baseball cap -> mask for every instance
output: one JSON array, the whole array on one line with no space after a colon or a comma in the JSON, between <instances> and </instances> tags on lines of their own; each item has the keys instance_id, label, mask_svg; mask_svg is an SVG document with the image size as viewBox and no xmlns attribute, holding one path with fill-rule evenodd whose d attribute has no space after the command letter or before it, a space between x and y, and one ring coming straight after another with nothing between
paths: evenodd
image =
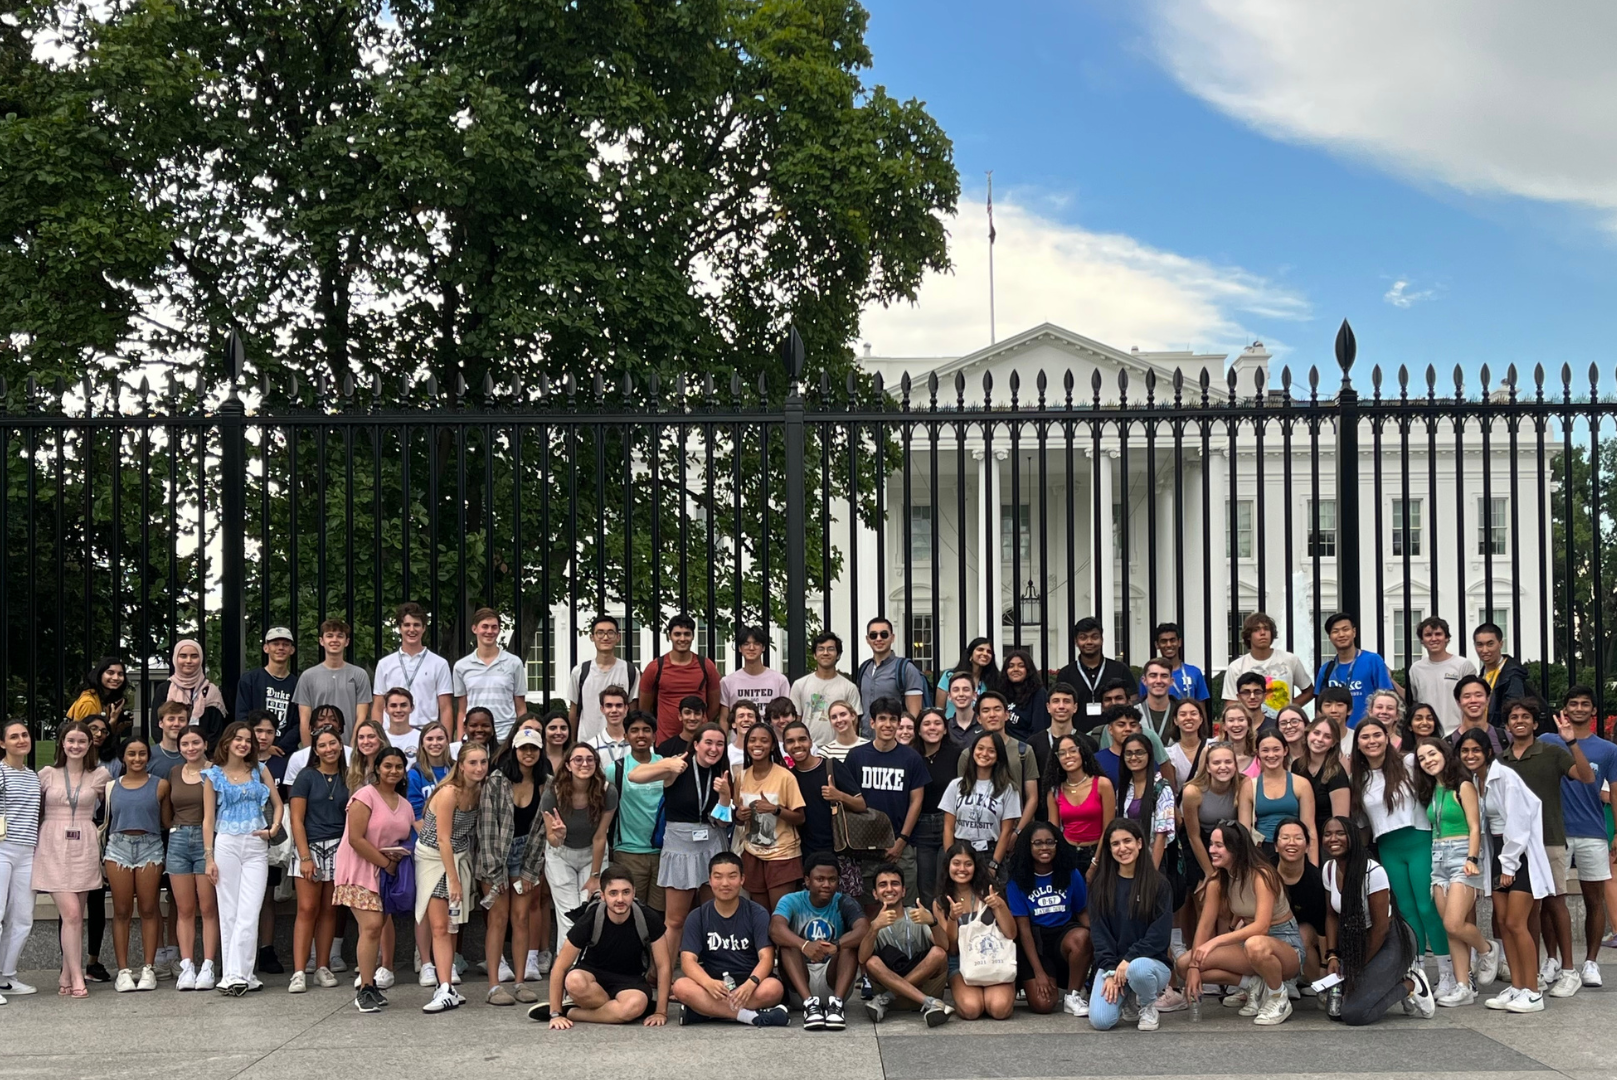
<instances>
[{"instance_id":1,"label":"baseball cap","mask_svg":"<svg viewBox=\"0 0 1617 1080\"><path fill-rule=\"evenodd\" d=\"M264 634L263 643L266 644L276 640L285 640L295 643L295 638L290 629L285 627L272 627Z\"/></svg>"},{"instance_id":2,"label":"baseball cap","mask_svg":"<svg viewBox=\"0 0 1617 1080\"><path fill-rule=\"evenodd\" d=\"M513 748L525 746L543 747L543 739L541 733L531 728L522 728L513 738L512 744Z\"/></svg>"}]
</instances>

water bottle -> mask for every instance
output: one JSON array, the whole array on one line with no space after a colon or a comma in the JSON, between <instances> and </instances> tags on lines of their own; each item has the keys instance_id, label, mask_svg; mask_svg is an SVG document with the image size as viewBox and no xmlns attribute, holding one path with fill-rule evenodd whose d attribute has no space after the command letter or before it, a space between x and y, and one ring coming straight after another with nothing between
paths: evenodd
<instances>
[{"instance_id":1,"label":"water bottle","mask_svg":"<svg viewBox=\"0 0 1617 1080\"><path fill-rule=\"evenodd\" d=\"M1202 1018L1201 1013L1201 996L1198 994L1189 997L1188 1003L1189 1017L1190 1022L1195 1023L1200 1023Z\"/></svg>"},{"instance_id":2,"label":"water bottle","mask_svg":"<svg viewBox=\"0 0 1617 1080\"><path fill-rule=\"evenodd\" d=\"M730 971L723 972L722 982L727 992L734 992L738 986Z\"/></svg>"}]
</instances>

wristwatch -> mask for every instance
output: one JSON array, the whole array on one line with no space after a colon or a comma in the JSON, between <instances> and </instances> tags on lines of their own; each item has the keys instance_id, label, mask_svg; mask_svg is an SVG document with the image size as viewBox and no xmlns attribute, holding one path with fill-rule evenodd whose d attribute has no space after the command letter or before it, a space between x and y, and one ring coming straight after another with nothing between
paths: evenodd
<instances>
[{"instance_id":1,"label":"wristwatch","mask_svg":"<svg viewBox=\"0 0 1617 1080\"><path fill-rule=\"evenodd\" d=\"M761 981L757 975L754 974L749 976L747 981L752 982L757 987L761 987Z\"/></svg>"},{"instance_id":2,"label":"wristwatch","mask_svg":"<svg viewBox=\"0 0 1617 1080\"><path fill-rule=\"evenodd\" d=\"M907 844L910 843L911 839L910 835L906 833L897 833L897 839L901 840Z\"/></svg>"}]
</instances>

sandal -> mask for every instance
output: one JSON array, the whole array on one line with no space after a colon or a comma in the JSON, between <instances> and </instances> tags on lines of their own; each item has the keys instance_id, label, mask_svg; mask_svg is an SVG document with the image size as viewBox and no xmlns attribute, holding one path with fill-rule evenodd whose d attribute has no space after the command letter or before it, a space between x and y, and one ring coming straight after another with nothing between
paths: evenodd
<instances>
[{"instance_id":1,"label":"sandal","mask_svg":"<svg viewBox=\"0 0 1617 1080\"><path fill-rule=\"evenodd\" d=\"M87 998L89 995L87 988L82 986L74 988L70 991L71 998Z\"/></svg>"}]
</instances>

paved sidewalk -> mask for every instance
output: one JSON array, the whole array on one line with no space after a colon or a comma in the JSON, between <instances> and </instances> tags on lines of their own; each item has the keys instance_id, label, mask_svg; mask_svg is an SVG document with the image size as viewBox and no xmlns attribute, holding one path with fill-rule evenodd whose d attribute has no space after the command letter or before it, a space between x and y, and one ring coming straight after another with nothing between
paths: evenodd
<instances>
[{"instance_id":1,"label":"paved sidewalk","mask_svg":"<svg viewBox=\"0 0 1617 1080\"><path fill-rule=\"evenodd\" d=\"M914 1013L893 1013L878 1029L855 1003L844 1033L808 1033L798 1028L763 1031L722 1024L653 1030L585 1026L559 1033L527 1020L524 1009L482 1005L485 983L469 980L462 988L471 1001L459 1010L431 1017L418 1011L430 992L413 984L394 987L391 1008L373 1016L356 1013L348 987L288 996L285 976L271 978L262 992L231 1000L214 993L178 993L165 981L156 992L119 995L106 984L94 986L87 1001L56 997L54 970L23 973L46 993L12 999L0 1011L0 1077L96 1080L198 1080L426 1076L474 1080L532 1075L580 1080L683 1080L736 1072L753 1080L971 1080L975 1078L1138 1077L1191 1076L1245 1080L1273 1076L1414 1080L1424 1076L1570 1077L1574 1080L1617 1080L1617 961L1607 966L1613 987L1551 1002L1542 1014L1518 1016L1472 1007L1440 1011L1430 1022L1395 1014L1369 1029L1345 1029L1305 1001L1286 1025L1264 1030L1211 1003L1197 1025L1184 1012L1164 1016L1161 1031L1145 1035L1128 1026L1103 1034L1066 1015L1036 1017L1020 1009L1008 1023L956 1021L928 1031Z\"/></svg>"}]
</instances>

